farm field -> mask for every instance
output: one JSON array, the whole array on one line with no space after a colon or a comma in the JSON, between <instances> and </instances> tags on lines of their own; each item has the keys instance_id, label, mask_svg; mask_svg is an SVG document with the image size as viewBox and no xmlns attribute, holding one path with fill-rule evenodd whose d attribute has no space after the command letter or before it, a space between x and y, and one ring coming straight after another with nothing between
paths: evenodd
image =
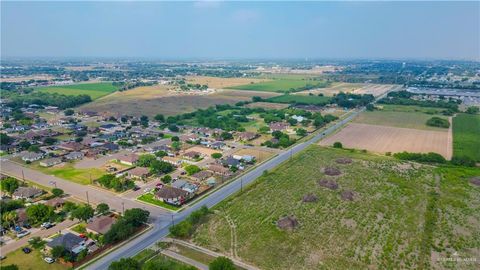
<instances>
[{"instance_id":1,"label":"farm field","mask_svg":"<svg viewBox=\"0 0 480 270\"><path fill-rule=\"evenodd\" d=\"M225 78L219 77L199 76L190 76L186 78L186 82L192 84L196 84L207 85L211 88L219 89L254 83L258 83L267 81L271 81L269 79L249 78Z\"/></svg>"},{"instance_id":2,"label":"farm field","mask_svg":"<svg viewBox=\"0 0 480 270\"><path fill-rule=\"evenodd\" d=\"M311 90L303 91L296 93L302 95L311 93L317 95L321 93L327 96L333 96L341 92L347 93L358 94L371 94L375 96L379 96L383 94L387 91L391 89L394 85L369 84L363 83L345 83L333 83L329 87Z\"/></svg>"},{"instance_id":3,"label":"farm field","mask_svg":"<svg viewBox=\"0 0 480 270\"><path fill-rule=\"evenodd\" d=\"M324 87L328 85L328 83L324 81L308 79L309 78L296 79L292 79L282 78L280 79L276 79L269 81L248 84L230 87L226 87L229 89L232 89L254 91L258 91L275 92L283 93L289 91L309 85L313 85L320 84L319 87Z\"/></svg>"},{"instance_id":4,"label":"farm field","mask_svg":"<svg viewBox=\"0 0 480 270\"><path fill-rule=\"evenodd\" d=\"M480 162L480 115L459 114L453 118L453 149L454 155L463 156L467 156L479 162Z\"/></svg>"},{"instance_id":5,"label":"farm field","mask_svg":"<svg viewBox=\"0 0 480 270\"><path fill-rule=\"evenodd\" d=\"M290 105L282 103L281 103L261 102L256 102L245 105L245 107L250 108L259 108L272 109L276 109L278 110L286 108Z\"/></svg>"},{"instance_id":6,"label":"farm field","mask_svg":"<svg viewBox=\"0 0 480 270\"><path fill-rule=\"evenodd\" d=\"M266 99L280 94L266 92L222 90L207 95L181 94L170 91L167 86L159 85L150 87L141 87L121 92L117 92L105 97L80 107L80 110L84 110L95 111L101 113L106 112L112 114L126 114L136 116L146 115L150 117L160 113L169 116L195 111L196 109L205 108L219 104L234 104L240 101L251 101L253 96L259 96Z\"/></svg>"},{"instance_id":7,"label":"farm field","mask_svg":"<svg viewBox=\"0 0 480 270\"><path fill-rule=\"evenodd\" d=\"M480 174L480 169L461 171L454 169L442 169L356 152L311 146L275 170L261 177L244 191L214 207L215 213L210 215L207 223L201 225L192 238L195 243L228 255L237 254L241 259L262 269L385 269L396 268L411 269L454 268L459 265L435 260L440 257L448 257L454 248L463 257L475 257L479 250L480 236L476 233L480 215L480 189L468 183L468 178ZM291 230L280 229L276 222L287 215L297 222L290 226ZM339 169L339 176L329 176L324 173L326 167ZM353 161L349 164L340 164L335 161L340 158ZM475 269L475 264L466 265L461 269ZM306 194L315 199L304 202ZM433 195L433 190L438 190L440 195Z\"/></svg>"},{"instance_id":8,"label":"farm field","mask_svg":"<svg viewBox=\"0 0 480 270\"><path fill-rule=\"evenodd\" d=\"M380 153L392 152L393 153L406 151L423 153L434 152L440 154L449 160L452 155L452 142L448 132L443 131L425 130L414 129L356 123L351 123L337 133L321 141L319 145L330 146L335 142L341 142L345 148L351 148L370 151Z\"/></svg>"},{"instance_id":9,"label":"farm field","mask_svg":"<svg viewBox=\"0 0 480 270\"><path fill-rule=\"evenodd\" d=\"M326 104L330 101L330 97L321 96L317 96L313 95L314 96L306 95L297 95L285 94L287 95L283 95L275 97L270 98L267 100L276 103L285 103L289 104L294 103L298 103L312 105L324 105Z\"/></svg>"},{"instance_id":10,"label":"farm field","mask_svg":"<svg viewBox=\"0 0 480 270\"><path fill-rule=\"evenodd\" d=\"M446 132L449 130L445 128L434 127L426 125L427 120L435 116L445 119L449 119L447 117L440 115L431 115L420 112L413 112L391 111L380 111L366 111L360 114L354 121L356 123L390 126L395 127L416 129L442 131Z\"/></svg>"},{"instance_id":11,"label":"farm field","mask_svg":"<svg viewBox=\"0 0 480 270\"><path fill-rule=\"evenodd\" d=\"M39 91L44 92L61 94L66 95L88 95L94 100L111 93L117 90L117 87L113 86L112 83L106 82L102 82L100 83L87 83L71 85L59 86L55 86L41 87L36 89Z\"/></svg>"}]
</instances>

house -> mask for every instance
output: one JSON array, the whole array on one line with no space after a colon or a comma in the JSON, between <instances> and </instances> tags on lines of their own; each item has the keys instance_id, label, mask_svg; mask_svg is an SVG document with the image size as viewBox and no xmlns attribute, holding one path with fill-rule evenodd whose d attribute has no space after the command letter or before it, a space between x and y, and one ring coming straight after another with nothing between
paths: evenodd
<instances>
[{"instance_id":1,"label":"house","mask_svg":"<svg viewBox=\"0 0 480 270\"><path fill-rule=\"evenodd\" d=\"M171 184L172 187L184 190L188 192L193 194L194 193L198 190L198 186L185 180L180 179L175 181Z\"/></svg>"},{"instance_id":2,"label":"house","mask_svg":"<svg viewBox=\"0 0 480 270\"><path fill-rule=\"evenodd\" d=\"M94 217L92 221L93 222L88 223L86 227L87 232L90 232L98 234L104 234L109 231L111 227L116 221L117 220L113 217L109 216L101 216L97 217Z\"/></svg>"},{"instance_id":3,"label":"house","mask_svg":"<svg viewBox=\"0 0 480 270\"><path fill-rule=\"evenodd\" d=\"M63 206L65 204L65 200L61 198L56 197L46 201L44 204L48 206L50 206L54 208L58 208Z\"/></svg>"},{"instance_id":4,"label":"house","mask_svg":"<svg viewBox=\"0 0 480 270\"><path fill-rule=\"evenodd\" d=\"M249 141L254 139L258 137L258 134L254 132L239 132L236 137L238 141Z\"/></svg>"},{"instance_id":5,"label":"house","mask_svg":"<svg viewBox=\"0 0 480 270\"><path fill-rule=\"evenodd\" d=\"M199 152L194 151L190 151L186 153L182 156L188 159L194 160L198 159L202 157L202 154Z\"/></svg>"},{"instance_id":6,"label":"house","mask_svg":"<svg viewBox=\"0 0 480 270\"><path fill-rule=\"evenodd\" d=\"M118 145L114 143L109 142L104 144L100 147L108 151L113 152L117 151L119 150L119 146Z\"/></svg>"},{"instance_id":7,"label":"house","mask_svg":"<svg viewBox=\"0 0 480 270\"><path fill-rule=\"evenodd\" d=\"M216 174L224 176L230 176L232 173L229 169L224 167L220 165L214 164L207 166L207 170L208 170Z\"/></svg>"},{"instance_id":8,"label":"house","mask_svg":"<svg viewBox=\"0 0 480 270\"><path fill-rule=\"evenodd\" d=\"M139 157L137 154L133 154L134 153L130 154L126 154L116 159L121 163L127 165L132 166L138 161Z\"/></svg>"},{"instance_id":9,"label":"house","mask_svg":"<svg viewBox=\"0 0 480 270\"><path fill-rule=\"evenodd\" d=\"M302 116L293 115L291 118L296 120L297 122L302 123L300 122L304 121L305 118Z\"/></svg>"},{"instance_id":10,"label":"house","mask_svg":"<svg viewBox=\"0 0 480 270\"><path fill-rule=\"evenodd\" d=\"M184 162L180 159L175 157L165 156L166 157L162 157L162 160L171 164L175 166L179 166Z\"/></svg>"},{"instance_id":11,"label":"house","mask_svg":"<svg viewBox=\"0 0 480 270\"><path fill-rule=\"evenodd\" d=\"M25 153L22 157L22 160L26 162L31 162L39 160L43 158L44 158L44 153L27 152L29 153Z\"/></svg>"},{"instance_id":12,"label":"house","mask_svg":"<svg viewBox=\"0 0 480 270\"><path fill-rule=\"evenodd\" d=\"M241 163L238 159L234 159L236 158L230 156L230 157L225 158L227 159L222 160L222 164L225 166L232 167L238 167L242 164Z\"/></svg>"},{"instance_id":13,"label":"house","mask_svg":"<svg viewBox=\"0 0 480 270\"><path fill-rule=\"evenodd\" d=\"M195 134L184 134L186 135L181 135L180 137L180 141L183 142L195 142L200 138Z\"/></svg>"},{"instance_id":14,"label":"house","mask_svg":"<svg viewBox=\"0 0 480 270\"><path fill-rule=\"evenodd\" d=\"M179 206L186 202L187 200L191 198L191 194L188 192L184 190L178 188L166 186L164 186L158 190L155 194L155 197L159 200L160 200L168 204Z\"/></svg>"},{"instance_id":15,"label":"house","mask_svg":"<svg viewBox=\"0 0 480 270\"><path fill-rule=\"evenodd\" d=\"M22 208L14 210L15 211L17 216L16 223L18 226L22 226L22 227L27 224L28 224L28 217L26 213L26 208Z\"/></svg>"},{"instance_id":16,"label":"house","mask_svg":"<svg viewBox=\"0 0 480 270\"><path fill-rule=\"evenodd\" d=\"M272 132L277 131L282 131L286 130L289 126L287 123L281 122L274 122L269 124L269 127Z\"/></svg>"},{"instance_id":17,"label":"house","mask_svg":"<svg viewBox=\"0 0 480 270\"><path fill-rule=\"evenodd\" d=\"M82 152L70 152L70 153L64 156L67 160L73 160L82 159L84 155Z\"/></svg>"},{"instance_id":18,"label":"house","mask_svg":"<svg viewBox=\"0 0 480 270\"><path fill-rule=\"evenodd\" d=\"M213 173L209 171L205 170L198 172L190 176L195 180L200 181L207 179L213 175Z\"/></svg>"},{"instance_id":19,"label":"house","mask_svg":"<svg viewBox=\"0 0 480 270\"><path fill-rule=\"evenodd\" d=\"M39 162L39 165L43 167L50 167L61 163L63 161L59 158L49 158L51 159L46 159Z\"/></svg>"},{"instance_id":20,"label":"house","mask_svg":"<svg viewBox=\"0 0 480 270\"><path fill-rule=\"evenodd\" d=\"M109 123L107 124L102 125L98 128L102 131L108 131L112 130L117 127L115 124Z\"/></svg>"},{"instance_id":21,"label":"house","mask_svg":"<svg viewBox=\"0 0 480 270\"><path fill-rule=\"evenodd\" d=\"M141 167L136 167L132 169L127 171L126 174L130 179L144 179L150 175L150 171L149 168Z\"/></svg>"},{"instance_id":22,"label":"house","mask_svg":"<svg viewBox=\"0 0 480 270\"><path fill-rule=\"evenodd\" d=\"M59 236L55 238L51 241L46 244L47 248L52 249L57 246L63 246L67 252L68 252L75 255L86 249L85 240L85 239L72 233L67 233Z\"/></svg>"},{"instance_id":23,"label":"house","mask_svg":"<svg viewBox=\"0 0 480 270\"><path fill-rule=\"evenodd\" d=\"M19 187L12 195L14 199L32 199L38 197L43 194L43 190L33 187Z\"/></svg>"},{"instance_id":24,"label":"house","mask_svg":"<svg viewBox=\"0 0 480 270\"><path fill-rule=\"evenodd\" d=\"M83 144L76 142L67 142L59 145L58 148L63 149L69 151L79 151L83 149L84 148Z\"/></svg>"}]
</instances>

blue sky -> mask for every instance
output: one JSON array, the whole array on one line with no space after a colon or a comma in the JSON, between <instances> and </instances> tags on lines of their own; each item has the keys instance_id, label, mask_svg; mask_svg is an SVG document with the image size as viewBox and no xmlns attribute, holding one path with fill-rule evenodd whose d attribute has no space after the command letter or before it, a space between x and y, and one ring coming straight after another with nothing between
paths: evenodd
<instances>
[{"instance_id":1,"label":"blue sky","mask_svg":"<svg viewBox=\"0 0 480 270\"><path fill-rule=\"evenodd\" d=\"M9 2L1 1L1 57L144 57L170 59L181 58L377 58L466 59L480 60L480 2L274 2L64 2Z\"/></svg>"}]
</instances>

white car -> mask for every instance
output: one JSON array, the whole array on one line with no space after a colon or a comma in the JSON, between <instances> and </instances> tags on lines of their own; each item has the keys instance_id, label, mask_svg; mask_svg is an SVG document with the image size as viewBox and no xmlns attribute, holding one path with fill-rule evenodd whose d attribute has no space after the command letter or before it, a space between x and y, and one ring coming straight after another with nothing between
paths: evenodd
<instances>
[{"instance_id":1,"label":"white car","mask_svg":"<svg viewBox=\"0 0 480 270\"><path fill-rule=\"evenodd\" d=\"M49 264L53 263L54 261L55 263L55 259L54 259L50 257L45 257L44 260L46 262Z\"/></svg>"},{"instance_id":2,"label":"white car","mask_svg":"<svg viewBox=\"0 0 480 270\"><path fill-rule=\"evenodd\" d=\"M144 193L148 193L153 190L150 188L145 188L144 191Z\"/></svg>"},{"instance_id":3,"label":"white car","mask_svg":"<svg viewBox=\"0 0 480 270\"><path fill-rule=\"evenodd\" d=\"M30 234L30 232L25 230L20 232L18 234L17 232L17 237L20 238L21 238L29 234Z\"/></svg>"}]
</instances>

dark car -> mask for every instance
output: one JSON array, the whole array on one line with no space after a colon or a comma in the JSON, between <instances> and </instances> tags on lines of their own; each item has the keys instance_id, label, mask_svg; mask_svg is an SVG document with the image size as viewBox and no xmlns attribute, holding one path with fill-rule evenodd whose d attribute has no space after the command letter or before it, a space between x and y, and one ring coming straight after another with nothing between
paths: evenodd
<instances>
[{"instance_id":1,"label":"dark car","mask_svg":"<svg viewBox=\"0 0 480 270\"><path fill-rule=\"evenodd\" d=\"M22 251L26 254L30 253L31 251L31 249L27 247L23 247L25 248L22 248Z\"/></svg>"},{"instance_id":2,"label":"dark car","mask_svg":"<svg viewBox=\"0 0 480 270\"><path fill-rule=\"evenodd\" d=\"M27 229L31 229L32 228L29 224L25 224L24 223L23 228Z\"/></svg>"},{"instance_id":3,"label":"dark car","mask_svg":"<svg viewBox=\"0 0 480 270\"><path fill-rule=\"evenodd\" d=\"M140 188L139 186L134 186L133 189L133 191L137 191L141 189Z\"/></svg>"}]
</instances>

